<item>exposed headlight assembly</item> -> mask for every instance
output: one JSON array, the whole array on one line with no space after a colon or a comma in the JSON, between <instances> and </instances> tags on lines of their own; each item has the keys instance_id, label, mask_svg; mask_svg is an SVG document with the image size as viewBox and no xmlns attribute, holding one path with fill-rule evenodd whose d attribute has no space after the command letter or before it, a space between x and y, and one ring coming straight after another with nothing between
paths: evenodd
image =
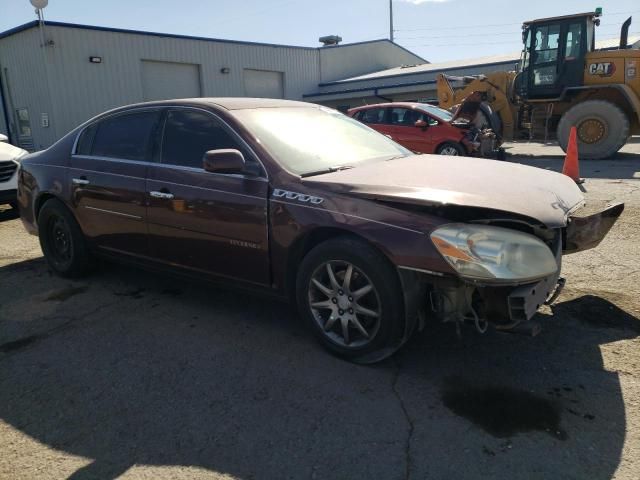
<instances>
[{"instance_id":1,"label":"exposed headlight assembly","mask_svg":"<svg viewBox=\"0 0 640 480\"><path fill-rule=\"evenodd\" d=\"M555 258L548 246L539 239L531 235L504 228L480 225L462 224L450 224L439 228L432 232L430 236L437 250L462 277L478 280L497 281L525 281L539 279L555 273L558 268Z\"/></svg>"}]
</instances>

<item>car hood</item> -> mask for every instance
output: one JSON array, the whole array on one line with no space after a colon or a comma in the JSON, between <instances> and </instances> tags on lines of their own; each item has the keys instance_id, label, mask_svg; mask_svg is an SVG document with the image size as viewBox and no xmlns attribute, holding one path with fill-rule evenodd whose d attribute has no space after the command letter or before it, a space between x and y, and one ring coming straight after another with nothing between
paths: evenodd
<instances>
[{"instance_id":1,"label":"car hood","mask_svg":"<svg viewBox=\"0 0 640 480\"><path fill-rule=\"evenodd\" d=\"M570 213L584 204L584 197L572 179L558 173L524 165L484 159L435 155L414 155L387 161L377 162L331 173L305 178L303 182L309 185L323 186L344 194L378 200L420 205L439 206L450 205L483 208L507 212L532 218L551 228L565 226Z\"/></svg>"},{"instance_id":2,"label":"car hood","mask_svg":"<svg viewBox=\"0 0 640 480\"><path fill-rule=\"evenodd\" d=\"M29 153L28 152L20 148L7 143L0 143L0 161L4 161L13 160L17 159Z\"/></svg>"}]
</instances>

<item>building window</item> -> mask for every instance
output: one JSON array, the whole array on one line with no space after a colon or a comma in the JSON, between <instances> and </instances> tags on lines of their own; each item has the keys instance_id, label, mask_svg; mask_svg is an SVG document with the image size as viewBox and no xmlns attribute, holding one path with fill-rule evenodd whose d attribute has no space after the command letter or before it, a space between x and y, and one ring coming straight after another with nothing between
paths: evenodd
<instances>
[{"instance_id":1,"label":"building window","mask_svg":"<svg viewBox=\"0 0 640 480\"><path fill-rule=\"evenodd\" d=\"M26 108L16 109L16 113L18 128L19 135L29 137L32 135L28 110Z\"/></svg>"}]
</instances>

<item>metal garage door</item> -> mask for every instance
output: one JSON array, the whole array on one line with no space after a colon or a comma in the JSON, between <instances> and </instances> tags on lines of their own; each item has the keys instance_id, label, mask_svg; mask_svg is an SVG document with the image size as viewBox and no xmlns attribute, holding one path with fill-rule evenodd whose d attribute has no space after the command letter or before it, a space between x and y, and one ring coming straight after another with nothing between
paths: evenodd
<instances>
[{"instance_id":1,"label":"metal garage door","mask_svg":"<svg viewBox=\"0 0 640 480\"><path fill-rule=\"evenodd\" d=\"M284 98L283 77L283 72L260 70L244 69L244 79L245 95L249 97L270 98Z\"/></svg>"},{"instance_id":2,"label":"metal garage door","mask_svg":"<svg viewBox=\"0 0 640 480\"><path fill-rule=\"evenodd\" d=\"M199 65L195 64L142 60L141 64L143 95L145 101L167 99L201 97L200 74Z\"/></svg>"}]
</instances>

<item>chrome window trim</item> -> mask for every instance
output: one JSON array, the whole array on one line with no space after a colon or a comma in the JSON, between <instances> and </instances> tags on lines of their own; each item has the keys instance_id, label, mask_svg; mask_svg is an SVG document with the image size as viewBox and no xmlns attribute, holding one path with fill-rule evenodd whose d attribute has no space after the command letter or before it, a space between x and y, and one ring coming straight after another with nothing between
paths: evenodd
<instances>
[{"instance_id":1,"label":"chrome window trim","mask_svg":"<svg viewBox=\"0 0 640 480\"><path fill-rule=\"evenodd\" d=\"M75 138L71 153L71 157L127 162L183 169L196 172L203 172L214 175L221 175L249 179L261 179L265 181L269 181L269 174L262 161L250 145L226 122L218 115L204 108L184 105L160 105L162 106L134 107L130 108L102 116L82 126ZM163 164L161 161L157 162L141 160L122 159L120 158L78 154L77 149L79 139L86 129L95 124L109 118L131 113L135 113L147 111L168 110L172 109L189 109L201 111L210 115L217 119L231 134L243 146L249 151L261 167L264 174L257 176L238 174L230 174L211 172L207 172L203 169L169 164ZM161 151L164 133L164 122L160 133Z\"/></svg>"}]
</instances>

